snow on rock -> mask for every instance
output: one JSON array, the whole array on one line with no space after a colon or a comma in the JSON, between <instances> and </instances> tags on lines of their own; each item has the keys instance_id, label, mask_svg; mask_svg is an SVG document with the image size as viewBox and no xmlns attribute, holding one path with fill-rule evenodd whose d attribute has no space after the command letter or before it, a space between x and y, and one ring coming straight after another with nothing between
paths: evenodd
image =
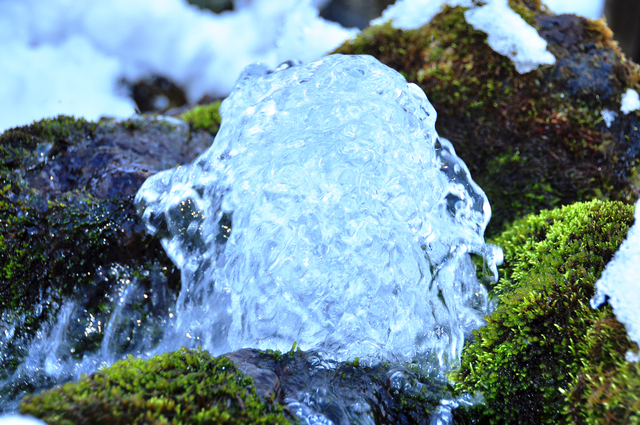
<instances>
[{"instance_id":1,"label":"snow on rock","mask_svg":"<svg viewBox=\"0 0 640 425\"><path fill-rule=\"evenodd\" d=\"M553 13L560 14L574 14L592 19L598 19L602 18L604 6L604 0L544 0L543 2Z\"/></svg>"},{"instance_id":2,"label":"snow on rock","mask_svg":"<svg viewBox=\"0 0 640 425\"><path fill-rule=\"evenodd\" d=\"M507 0L487 0L485 5L478 6L470 0L400 0L385 10L381 18L374 20L371 24L378 24L391 20L394 27L405 29L412 29L417 28L429 22L445 5L470 7L465 13L465 20L476 29L487 33L489 44L493 50L510 58L519 73L526 73L544 64L555 64L555 57L546 50L547 43L531 26L508 6Z\"/></svg>"},{"instance_id":3,"label":"snow on rock","mask_svg":"<svg viewBox=\"0 0 640 425\"><path fill-rule=\"evenodd\" d=\"M635 224L629 229L626 240L622 244L603 272L600 278L596 283L596 294L591 300L591 308L597 308L606 301L610 304L617 319L624 324L630 339L640 345L640 230L640 200L635 205ZM640 361L640 353L628 352L626 357L628 361Z\"/></svg>"},{"instance_id":4,"label":"snow on rock","mask_svg":"<svg viewBox=\"0 0 640 425\"><path fill-rule=\"evenodd\" d=\"M393 27L405 30L416 29L429 22L444 6L448 5L453 7L458 6L471 7L473 4L472 0L398 0L396 3L386 8L383 12L382 16L371 21L372 26L385 23L391 20Z\"/></svg>"},{"instance_id":5,"label":"snow on rock","mask_svg":"<svg viewBox=\"0 0 640 425\"><path fill-rule=\"evenodd\" d=\"M132 80L151 74L158 74L169 78L186 89L190 101L198 100L203 94L224 95L229 93L242 69L250 63L261 61L272 67L288 59L316 60L357 32L319 18L317 10L309 0L270 0L236 1L236 11L216 15L190 6L183 0L116 0L105 2L86 0L5 0L0 2L0 43L3 53L0 63L0 97L3 101L0 111L0 131L59 113L80 115L92 120L104 115L123 117L134 113L134 104L116 91L116 82L121 76Z\"/></svg>"},{"instance_id":6,"label":"snow on rock","mask_svg":"<svg viewBox=\"0 0 640 425\"><path fill-rule=\"evenodd\" d=\"M604 109L601 111L601 115L608 129L609 128L610 128L612 123L614 122L617 115L615 112L608 109Z\"/></svg>"},{"instance_id":7,"label":"snow on rock","mask_svg":"<svg viewBox=\"0 0 640 425\"><path fill-rule=\"evenodd\" d=\"M493 50L510 58L519 73L526 73L544 64L550 65L555 63L555 57L546 50L547 42L539 35L535 29L526 23L523 18L512 10L508 5L507 0L493 0L482 6L469 9L465 13L465 20L476 29L487 33L489 44Z\"/></svg>"},{"instance_id":8,"label":"snow on rock","mask_svg":"<svg viewBox=\"0 0 640 425\"><path fill-rule=\"evenodd\" d=\"M622 96L621 103L621 110L625 115L635 110L640 110L640 97L637 91L629 88Z\"/></svg>"}]
</instances>

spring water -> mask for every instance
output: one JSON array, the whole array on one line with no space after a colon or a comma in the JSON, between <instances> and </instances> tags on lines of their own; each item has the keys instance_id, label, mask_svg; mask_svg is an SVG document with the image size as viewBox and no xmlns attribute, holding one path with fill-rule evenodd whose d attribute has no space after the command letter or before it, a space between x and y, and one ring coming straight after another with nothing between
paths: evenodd
<instances>
[{"instance_id":1,"label":"spring water","mask_svg":"<svg viewBox=\"0 0 640 425\"><path fill-rule=\"evenodd\" d=\"M484 243L483 234L490 217L490 206L482 190L473 182L464 163L456 155L451 143L435 132L436 112L421 89L372 57L332 55L305 65L286 63L273 72L258 64L246 68L232 94L221 104L222 125L211 148L189 165L159 173L144 182L135 199L148 231L159 236L169 256L181 270L182 284L170 337L165 337L165 349L199 345L216 355L243 347L288 350L295 341L302 349L319 349L334 359L405 360L428 358L444 367L457 363L466 336L479 327L490 308L485 289L478 279L470 254L482 256L496 278L495 265L501 261L501 250Z\"/></svg>"}]
</instances>

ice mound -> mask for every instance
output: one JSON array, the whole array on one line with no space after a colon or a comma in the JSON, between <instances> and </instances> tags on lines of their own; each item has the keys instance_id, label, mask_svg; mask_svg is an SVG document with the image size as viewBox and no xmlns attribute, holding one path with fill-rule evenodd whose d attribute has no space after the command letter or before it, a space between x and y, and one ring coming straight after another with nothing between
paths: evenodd
<instances>
[{"instance_id":1,"label":"ice mound","mask_svg":"<svg viewBox=\"0 0 640 425\"><path fill-rule=\"evenodd\" d=\"M354 358L403 359L436 356L441 364L457 361L466 335L481 325L489 309L485 289L477 279L470 253L483 255L494 272L502 251L484 243L483 233L490 216L489 202L447 140L439 138L434 128L436 113L421 89L372 57L335 55L301 66L284 65L272 73L259 64L248 67L221 108L222 126L211 148L190 165L160 173L146 181L135 199L150 232L160 236L167 253L183 272L172 345L201 345L215 354L243 347L289 350L295 341L304 349L318 348L337 360Z\"/></svg>"},{"instance_id":2,"label":"ice mound","mask_svg":"<svg viewBox=\"0 0 640 425\"><path fill-rule=\"evenodd\" d=\"M591 300L591 308L597 308L608 300L617 319L624 324L630 339L640 346L640 231L640 200L635 204L635 222L628 232L627 237L603 272L600 278L596 283L596 293ZM640 361L640 353L634 353L630 351L626 355L627 361L634 362Z\"/></svg>"}]
</instances>

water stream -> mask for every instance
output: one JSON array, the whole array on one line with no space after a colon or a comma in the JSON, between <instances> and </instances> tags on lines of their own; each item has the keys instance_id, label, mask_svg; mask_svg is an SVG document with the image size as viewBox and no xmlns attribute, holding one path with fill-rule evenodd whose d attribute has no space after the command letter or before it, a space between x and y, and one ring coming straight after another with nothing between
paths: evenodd
<instances>
[{"instance_id":1,"label":"water stream","mask_svg":"<svg viewBox=\"0 0 640 425\"><path fill-rule=\"evenodd\" d=\"M182 274L182 288L177 300L166 299L155 315L141 315L135 306L153 294L133 280L113 286L111 314L94 321L84 315L81 331L73 326L83 308L81 299L64 302L56 319L40 331L28 349L28 357L9 380L16 389L13 396L75 378L109 364L130 353L142 357L183 347L201 346L215 355L246 347L288 351L294 342L304 350L317 349L330 361L399 362L415 361L443 373L457 366L464 341L482 323L491 306L470 255L481 256L496 279L496 264L501 261L500 249L484 244L483 234L491 213L485 194L472 180L466 166L456 155L452 145L435 132L436 112L420 89L372 57L333 55L307 65L286 64L273 72L258 64L247 68L233 93L221 104L222 126L211 148L190 165L159 173L146 181L135 199L149 231L162 239L163 246ZM73 355L73 334L100 331L103 338L91 352L80 357ZM307 423L328 423L304 400L289 400ZM443 419L457 401L442 403ZM15 400L3 407L8 411L15 409Z\"/></svg>"}]
</instances>

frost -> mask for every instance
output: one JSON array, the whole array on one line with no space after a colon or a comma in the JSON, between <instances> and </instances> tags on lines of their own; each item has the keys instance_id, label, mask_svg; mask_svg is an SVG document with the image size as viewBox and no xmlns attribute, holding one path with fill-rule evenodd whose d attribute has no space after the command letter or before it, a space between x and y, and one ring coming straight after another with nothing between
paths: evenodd
<instances>
[{"instance_id":1,"label":"frost","mask_svg":"<svg viewBox=\"0 0 640 425\"><path fill-rule=\"evenodd\" d=\"M536 30L509 7L506 0L487 0L483 6L477 6L472 0L400 0L384 11L382 17L373 20L371 24L381 24L391 19L394 27L404 29L415 29L429 22L445 5L470 7L465 13L465 20L476 29L487 33L489 44L493 50L510 58L519 73L526 73L536 68L540 65L555 63L555 56L546 50L547 42L539 36Z\"/></svg>"},{"instance_id":2,"label":"frost","mask_svg":"<svg viewBox=\"0 0 640 425\"><path fill-rule=\"evenodd\" d=\"M489 309L485 288L478 281L470 253L483 255L494 273L502 251L484 243L483 233L490 216L489 202L447 140L439 138L434 128L436 112L420 89L372 57L335 55L301 66L284 66L274 73L259 65L248 66L234 90L221 106L222 126L211 148L191 165L160 173L146 181L135 199L149 230L161 236L164 248L182 272L182 287L177 306L176 336L164 339L178 345L198 344L215 353L243 347L289 350L294 341L305 349L318 348L337 360L365 358L400 359L436 355L441 365L458 360L465 336L481 325Z\"/></svg>"},{"instance_id":3,"label":"frost","mask_svg":"<svg viewBox=\"0 0 640 425\"><path fill-rule=\"evenodd\" d=\"M600 278L596 283L596 294L591 300L591 308L597 308L607 300L610 304L617 319L624 324L630 339L640 345L640 223L640 200L635 207L635 224L629 229L627 237L603 272ZM628 361L640 361L639 354L628 352L626 357Z\"/></svg>"},{"instance_id":4,"label":"frost","mask_svg":"<svg viewBox=\"0 0 640 425\"><path fill-rule=\"evenodd\" d=\"M621 110L625 115L635 110L640 110L640 97L637 91L629 88L622 96L621 101Z\"/></svg>"},{"instance_id":5,"label":"frost","mask_svg":"<svg viewBox=\"0 0 640 425\"><path fill-rule=\"evenodd\" d=\"M609 128L610 128L612 123L614 122L617 115L618 114L608 109L604 109L601 111L601 115L608 129Z\"/></svg>"}]
</instances>

